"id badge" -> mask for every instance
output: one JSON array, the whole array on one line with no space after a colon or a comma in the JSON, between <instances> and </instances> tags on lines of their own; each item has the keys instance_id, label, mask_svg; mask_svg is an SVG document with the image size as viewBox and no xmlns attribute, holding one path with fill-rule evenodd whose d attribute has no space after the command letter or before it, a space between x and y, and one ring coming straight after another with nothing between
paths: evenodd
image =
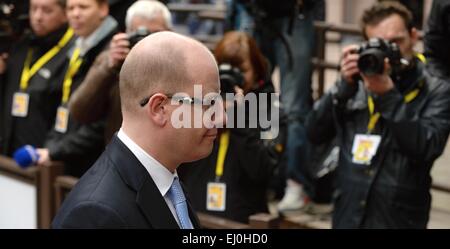
<instances>
[{"instance_id":1,"label":"id badge","mask_svg":"<svg viewBox=\"0 0 450 249\"><path fill-rule=\"evenodd\" d=\"M58 106L57 112L55 126L55 130L61 133L66 133L68 125L69 114L69 110L65 107L61 106L59 108Z\"/></svg>"},{"instance_id":2,"label":"id badge","mask_svg":"<svg viewBox=\"0 0 450 249\"><path fill-rule=\"evenodd\" d=\"M353 163L360 164L368 165L370 164L372 159L375 155L379 146L381 140L381 136L377 135L357 134L356 133L354 140L352 148L353 160L352 158Z\"/></svg>"},{"instance_id":3,"label":"id badge","mask_svg":"<svg viewBox=\"0 0 450 249\"><path fill-rule=\"evenodd\" d=\"M29 99L29 94L20 92L16 92L13 96L13 102L11 114L15 117L25 117L28 115Z\"/></svg>"},{"instance_id":4,"label":"id badge","mask_svg":"<svg viewBox=\"0 0 450 249\"><path fill-rule=\"evenodd\" d=\"M211 182L207 184L207 210L212 211L225 211L226 197L226 183Z\"/></svg>"}]
</instances>

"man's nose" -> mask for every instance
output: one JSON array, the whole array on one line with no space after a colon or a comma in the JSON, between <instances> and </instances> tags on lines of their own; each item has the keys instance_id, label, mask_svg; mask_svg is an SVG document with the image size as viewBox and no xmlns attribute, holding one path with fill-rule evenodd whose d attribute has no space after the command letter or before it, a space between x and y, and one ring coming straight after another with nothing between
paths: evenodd
<instances>
[{"instance_id":1,"label":"man's nose","mask_svg":"<svg viewBox=\"0 0 450 249\"><path fill-rule=\"evenodd\" d=\"M213 123L214 127L219 127L217 128L225 127L227 122L227 116L225 110L224 104L222 100L220 100L218 104L218 106L214 116Z\"/></svg>"}]
</instances>

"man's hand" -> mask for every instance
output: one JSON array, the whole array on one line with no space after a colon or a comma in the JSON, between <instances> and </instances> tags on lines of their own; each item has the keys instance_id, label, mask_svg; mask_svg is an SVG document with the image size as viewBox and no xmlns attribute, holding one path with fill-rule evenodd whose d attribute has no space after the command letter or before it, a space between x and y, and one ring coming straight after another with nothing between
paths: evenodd
<instances>
[{"instance_id":1,"label":"man's hand","mask_svg":"<svg viewBox=\"0 0 450 249\"><path fill-rule=\"evenodd\" d=\"M129 45L130 47L130 44L128 40L128 35L125 33L119 33L115 35L114 35L110 44L110 46L108 54L109 60L109 64L108 64L110 68L119 68L122 64L124 61L130 50Z\"/></svg>"},{"instance_id":2,"label":"man's hand","mask_svg":"<svg viewBox=\"0 0 450 249\"><path fill-rule=\"evenodd\" d=\"M384 62L385 63L384 68L384 70L383 74L367 76L367 75L362 74L362 76L365 86L365 88L369 91L378 95L382 95L387 92L394 88L394 84L389 74L391 70L389 62L390 61L386 58Z\"/></svg>"},{"instance_id":3,"label":"man's hand","mask_svg":"<svg viewBox=\"0 0 450 249\"><path fill-rule=\"evenodd\" d=\"M350 45L345 47L342 51L342 58L340 64L340 69L342 78L349 84L355 84L354 76L359 74L360 72L358 66L358 64L359 54L358 54L354 52L358 49L358 45Z\"/></svg>"},{"instance_id":4,"label":"man's hand","mask_svg":"<svg viewBox=\"0 0 450 249\"><path fill-rule=\"evenodd\" d=\"M6 53L4 53L0 55L0 75L4 73L6 70L6 61L8 57L8 54Z\"/></svg>"},{"instance_id":5,"label":"man's hand","mask_svg":"<svg viewBox=\"0 0 450 249\"><path fill-rule=\"evenodd\" d=\"M38 166L47 166L51 165L52 162L49 154L49 150L46 148L39 148L38 147L37 152L39 156L38 163L37 161Z\"/></svg>"}]
</instances>

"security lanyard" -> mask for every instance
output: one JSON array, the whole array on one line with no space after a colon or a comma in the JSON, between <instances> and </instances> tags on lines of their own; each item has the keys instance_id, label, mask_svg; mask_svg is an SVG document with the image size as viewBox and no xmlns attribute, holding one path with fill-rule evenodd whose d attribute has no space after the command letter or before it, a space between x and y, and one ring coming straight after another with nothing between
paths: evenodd
<instances>
[{"instance_id":1,"label":"security lanyard","mask_svg":"<svg viewBox=\"0 0 450 249\"><path fill-rule=\"evenodd\" d=\"M82 58L80 58L80 48L76 48L72 54L70 60L68 69L65 75L63 84L62 103L63 105L67 103L69 99L71 90L71 86L73 81L73 77L78 71L82 63Z\"/></svg>"},{"instance_id":2,"label":"security lanyard","mask_svg":"<svg viewBox=\"0 0 450 249\"><path fill-rule=\"evenodd\" d=\"M27 55L22 72L20 82L20 90L25 91L28 87L29 81L36 73L38 71L60 51L70 40L73 36L73 29L69 28L65 33L58 43L51 49L41 57L30 67L33 51L31 48L28 51Z\"/></svg>"},{"instance_id":3,"label":"security lanyard","mask_svg":"<svg viewBox=\"0 0 450 249\"><path fill-rule=\"evenodd\" d=\"M220 177L224 174L223 173L224 164L229 144L229 138L230 134L229 130L225 130L225 131L221 133L220 138L219 145L219 149L217 158L215 174L216 176L216 181L219 181Z\"/></svg>"},{"instance_id":4,"label":"security lanyard","mask_svg":"<svg viewBox=\"0 0 450 249\"><path fill-rule=\"evenodd\" d=\"M368 106L370 117L368 124L368 131L369 135L374 129L376 124L379 119L381 114L378 112L374 113L375 107L373 99L369 94L368 99ZM423 80L419 83L418 87L411 91L406 95L404 97L404 101L405 103L409 103L415 99L418 95L420 91L420 89L423 85L424 84ZM425 64L426 60L423 54L417 53L415 56L422 62Z\"/></svg>"}]
</instances>

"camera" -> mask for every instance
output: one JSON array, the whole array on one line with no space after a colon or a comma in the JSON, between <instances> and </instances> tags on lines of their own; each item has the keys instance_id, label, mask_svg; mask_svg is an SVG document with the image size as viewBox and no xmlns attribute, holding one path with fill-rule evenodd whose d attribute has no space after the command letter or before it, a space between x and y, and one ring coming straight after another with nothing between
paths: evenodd
<instances>
[{"instance_id":1,"label":"camera","mask_svg":"<svg viewBox=\"0 0 450 249\"><path fill-rule=\"evenodd\" d=\"M235 93L234 86L237 86L241 88L243 87L244 79L244 78L239 68L235 67L234 68L231 64L225 63L219 65L219 72L221 87L221 92L222 94L229 93Z\"/></svg>"},{"instance_id":2,"label":"camera","mask_svg":"<svg viewBox=\"0 0 450 249\"><path fill-rule=\"evenodd\" d=\"M388 58L391 66L393 75L397 74L400 70L402 66L402 58L401 53L397 44L390 42L380 38L372 38L366 42L362 44L357 52L360 56L358 62L358 67L361 73L368 76L382 74L384 70L384 59Z\"/></svg>"},{"instance_id":3,"label":"camera","mask_svg":"<svg viewBox=\"0 0 450 249\"><path fill-rule=\"evenodd\" d=\"M138 42L147 36L151 34L151 33L146 27L142 26L141 26L137 28L137 30L128 34L128 39L130 44L130 48L134 47Z\"/></svg>"}]
</instances>

